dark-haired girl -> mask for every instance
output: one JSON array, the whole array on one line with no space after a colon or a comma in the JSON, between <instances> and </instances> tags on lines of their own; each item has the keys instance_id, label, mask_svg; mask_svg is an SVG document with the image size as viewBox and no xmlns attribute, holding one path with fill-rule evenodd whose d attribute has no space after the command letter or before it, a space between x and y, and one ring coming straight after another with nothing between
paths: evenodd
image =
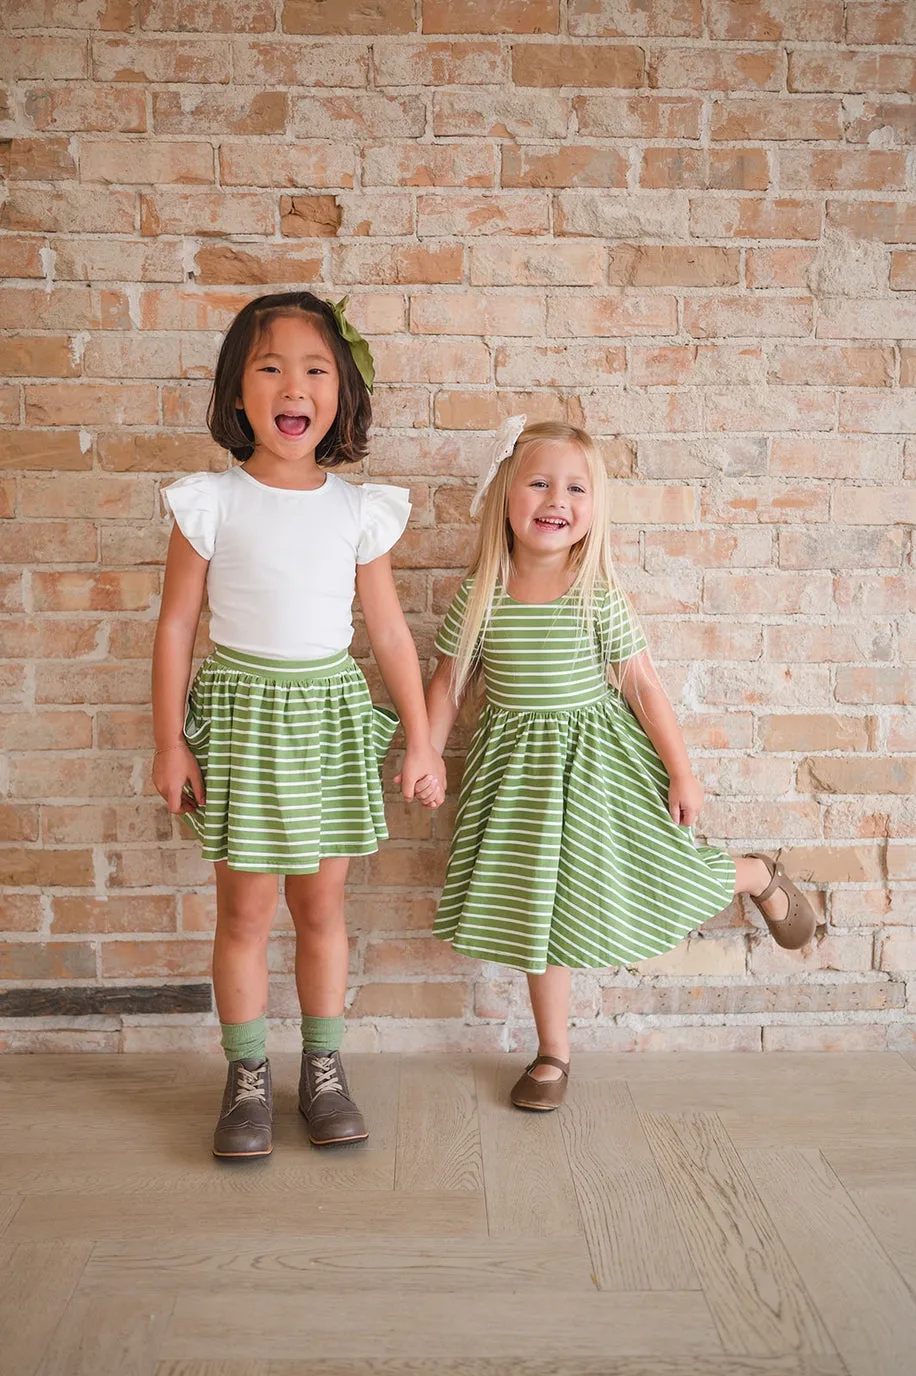
<instances>
[{"instance_id":1,"label":"dark-haired girl","mask_svg":"<svg viewBox=\"0 0 916 1376\"><path fill-rule=\"evenodd\" d=\"M296 934L296 984L302 1012L303 1051L298 1100L314 1145L366 1140L367 1128L349 1092L340 1057L348 963L343 891L350 857L374 852L386 834L379 771L399 718L372 704L364 677L350 656L353 594L358 594L371 646L405 731L406 749L399 781L405 798L436 808L444 797L444 767L430 743L419 661L396 594L388 553L408 522L408 490L371 484L350 485L330 470L365 456L374 368L367 344L337 306L304 291L257 298L240 312L226 335L218 360L208 418L211 434L239 462L226 471L193 473L170 485L163 495L174 519L153 659L154 785L172 812L185 815L216 868L217 914L212 977L229 1071L212 1151L227 1159L268 1155L271 1149L271 1081L266 1051L267 945L282 875ZM193 648L206 589L214 648L188 692Z\"/></svg>"}]
</instances>

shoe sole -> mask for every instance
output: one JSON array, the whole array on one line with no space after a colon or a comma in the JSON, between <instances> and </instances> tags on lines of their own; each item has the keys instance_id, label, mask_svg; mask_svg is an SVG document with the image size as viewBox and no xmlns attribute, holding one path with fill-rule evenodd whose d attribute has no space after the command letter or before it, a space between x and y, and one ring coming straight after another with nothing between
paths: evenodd
<instances>
[{"instance_id":1,"label":"shoe sole","mask_svg":"<svg viewBox=\"0 0 916 1376\"><path fill-rule=\"evenodd\" d=\"M261 1151L238 1153L231 1153L217 1152L215 1149L211 1151L214 1158L222 1160L241 1160L261 1158L272 1155L272 1146L265 1151Z\"/></svg>"},{"instance_id":2,"label":"shoe sole","mask_svg":"<svg viewBox=\"0 0 916 1376\"><path fill-rule=\"evenodd\" d=\"M524 1110L538 1112L547 1112L556 1111L561 1105L551 1105L527 1103L511 1100L512 1106Z\"/></svg>"},{"instance_id":3,"label":"shoe sole","mask_svg":"<svg viewBox=\"0 0 916 1376\"><path fill-rule=\"evenodd\" d=\"M350 1135L345 1137L322 1139L316 1139L309 1132L309 1140L311 1144L317 1147L339 1145L359 1144L369 1139L369 1131L359 1136ZM308 1125L307 1117L299 1104L298 1108L300 1114Z\"/></svg>"}]
</instances>

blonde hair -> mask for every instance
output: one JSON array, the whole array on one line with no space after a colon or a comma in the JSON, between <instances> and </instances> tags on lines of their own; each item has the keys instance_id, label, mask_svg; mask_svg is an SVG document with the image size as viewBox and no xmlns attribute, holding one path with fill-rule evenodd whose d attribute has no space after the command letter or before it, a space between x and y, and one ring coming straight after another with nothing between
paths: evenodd
<instances>
[{"instance_id":1,"label":"blonde hair","mask_svg":"<svg viewBox=\"0 0 916 1376\"><path fill-rule=\"evenodd\" d=\"M505 593L514 570L512 558L512 533L508 518L508 493L525 458L538 446L549 444L572 445L580 451L586 461L593 490L593 511L589 531L569 550L569 562L576 572L569 591L578 600L581 622L595 640L599 593L615 586L609 519L608 479L597 443L584 430L562 422L546 421L526 425L509 457L502 463L486 492L483 505L478 543L467 573L472 582L452 669L451 689L458 703L477 669L478 639L486 627L499 598ZM607 662L608 645L600 648Z\"/></svg>"}]
</instances>

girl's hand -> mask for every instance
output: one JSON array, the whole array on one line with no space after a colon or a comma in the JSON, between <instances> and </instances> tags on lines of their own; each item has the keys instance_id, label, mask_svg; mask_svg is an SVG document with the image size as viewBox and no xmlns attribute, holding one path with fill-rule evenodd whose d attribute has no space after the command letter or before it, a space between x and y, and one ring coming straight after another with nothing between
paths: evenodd
<instances>
[{"instance_id":1,"label":"girl's hand","mask_svg":"<svg viewBox=\"0 0 916 1376\"><path fill-rule=\"evenodd\" d=\"M668 802L670 815L675 823L685 826L692 826L699 814L704 798L704 790L696 777L690 773L679 776L672 776L669 781Z\"/></svg>"},{"instance_id":2,"label":"girl's hand","mask_svg":"<svg viewBox=\"0 0 916 1376\"><path fill-rule=\"evenodd\" d=\"M440 754L429 745L422 749L407 749L402 767L394 782L401 786L402 794L406 801L411 801L416 797L429 809L437 809L444 802L446 782L445 764Z\"/></svg>"},{"instance_id":3,"label":"girl's hand","mask_svg":"<svg viewBox=\"0 0 916 1376\"><path fill-rule=\"evenodd\" d=\"M155 751L152 767L152 779L156 790L166 802L169 813L182 814L193 811L205 804L205 794L201 770L194 756L184 741Z\"/></svg>"}]
</instances>

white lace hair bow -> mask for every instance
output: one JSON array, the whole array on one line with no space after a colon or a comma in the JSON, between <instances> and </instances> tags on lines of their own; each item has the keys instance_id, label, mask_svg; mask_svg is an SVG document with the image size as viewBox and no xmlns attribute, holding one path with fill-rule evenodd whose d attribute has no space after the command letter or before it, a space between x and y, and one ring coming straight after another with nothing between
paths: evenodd
<instances>
[{"instance_id":1,"label":"white lace hair bow","mask_svg":"<svg viewBox=\"0 0 916 1376\"><path fill-rule=\"evenodd\" d=\"M470 516L475 516L479 510L487 489L495 477L502 462L512 454L519 437L525 427L527 419L525 414L510 416L503 421L494 436L491 449L483 461L478 477L477 489L470 507Z\"/></svg>"}]
</instances>

